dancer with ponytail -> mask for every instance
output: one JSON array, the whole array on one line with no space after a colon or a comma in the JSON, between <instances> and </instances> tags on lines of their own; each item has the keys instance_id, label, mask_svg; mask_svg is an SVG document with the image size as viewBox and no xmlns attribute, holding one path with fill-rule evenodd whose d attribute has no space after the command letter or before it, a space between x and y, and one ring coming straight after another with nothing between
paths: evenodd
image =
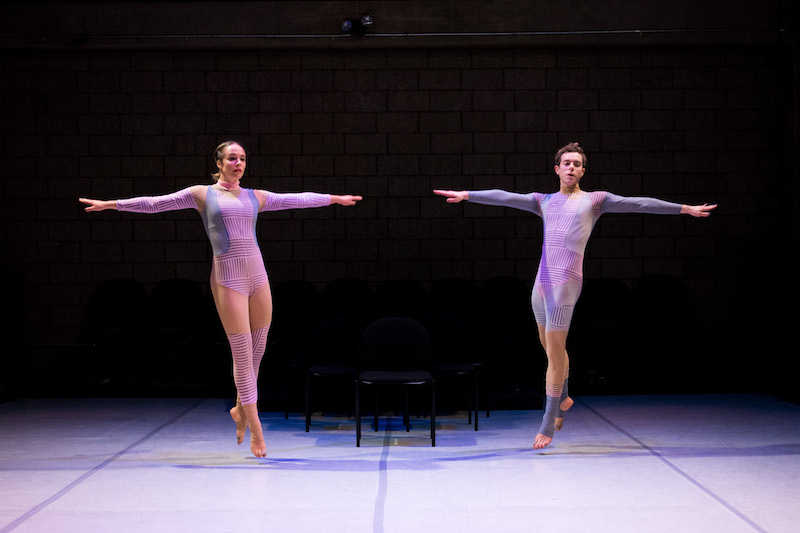
<instances>
[{"instance_id":1,"label":"dancer with ponytail","mask_svg":"<svg viewBox=\"0 0 800 533\"><path fill-rule=\"evenodd\" d=\"M691 206L667 202L653 198L623 197L602 191L586 192L580 189L579 183L586 170L586 155L578 143L571 143L558 150L555 159L555 173L559 176L560 187L558 192L547 194L540 193L518 194L500 190L466 191L434 190L435 194L446 197L449 204L463 201L521 209L535 214L542 218L544 235L541 259L532 292L532 307L538 328L540 341L547 356L547 368L545 378L546 403L542 422L534 441L533 449L540 449L550 444L555 430L561 430L565 412L574 404L568 393L569 359L566 349L566 341L574 307L581 292L583 280L582 268L584 251L592 229L600 216L605 213L687 214L696 217L708 217L716 205Z\"/></svg>"},{"instance_id":2,"label":"dancer with ponytail","mask_svg":"<svg viewBox=\"0 0 800 533\"><path fill-rule=\"evenodd\" d=\"M241 445L249 427L251 452L257 457L266 457L266 447L257 407L258 391L257 381L261 359L264 353L272 317L272 297L264 262L255 236L256 220L259 212L320 207L336 204L349 207L361 200L360 196L311 193L278 193L241 187L240 183L246 167L246 152L239 143L227 141L217 147L214 157L218 172L214 174L214 185L195 185L167 195L105 201L81 198L87 212L114 210L146 214L185 209L196 209L200 214L212 247L211 290L220 319L231 348L233 363L233 377L237 392L236 405L229 411L236 424L237 441Z\"/></svg>"}]
</instances>

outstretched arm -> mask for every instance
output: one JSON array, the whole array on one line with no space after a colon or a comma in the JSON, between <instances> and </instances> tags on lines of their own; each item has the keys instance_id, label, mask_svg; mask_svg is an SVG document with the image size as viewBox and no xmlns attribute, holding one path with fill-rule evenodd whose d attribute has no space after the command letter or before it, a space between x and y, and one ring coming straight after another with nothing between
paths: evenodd
<instances>
[{"instance_id":1,"label":"outstretched arm","mask_svg":"<svg viewBox=\"0 0 800 533\"><path fill-rule=\"evenodd\" d=\"M330 195L330 203L345 206L351 206L362 200L362 196L354 195Z\"/></svg>"},{"instance_id":2,"label":"outstretched arm","mask_svg":"<svg viewBox=\"0 0 800 533\"><path fill-rule=\"evenodd\" d=\"M710 211L716 208L716 204L691 205L675 203L648 197L624 197L612 193L599 191L592 194L599 203L601 213L643 213L669 215L680 214L688 214L695 217L710 217Z\"/></svg>"},{"instance_id":3,"label":"outstretched arm","mask_svg":"<svg viewBox=\"0 0 800 533\"><path fill-rule=\"evenodd\" d=\"M101 211L110 209L115 210L117 209L116 202L115 200L110 200L106 201L83 198L79 198L79 201L87 206L84 210L86 212L90 212Z\"/></svg>"},{"instance_id":4,"label":"outstretched arm","mask_svg":"<svg viewBox=\"0 0 800 533\"><path fill-rule=\"evenodd\" d=\"M710 216L710 212L717 207L717 203L712 205L707 204L691 206L685 204L681 206L680 214L688 214L694 217L706 217Z\"/></svg>"},{"instance_id":5,"label":"outstretched arm","mask_svg":"<svg viewBox=\"0 0 800 533\"><path fill-rule=\"evenodd\" d=\"M459 191L439 190L433 190L435 194L446 197L448 203L458 203L464 201L468 201L479 204L519 209L540 215L539 204L539 200L536 193L521 194L497 189L492 189L488 190Z\"/></svg>"},{"instance_id":6,"label":"outstretched arm","mask_svg":"<svg viewBox=\"0 0 800 533\"><path fill-rule=\"evenodd\" d=\"M439 190L433 190L434 194L446 197L446 201L449 203L457 203L469 200L469 192L465 190L463 191Z\"/></svg>"},{"instance_id":7,"label":"outstretched arm","mask_svg":"<svg viewBox=\"0 0 800 533\"><path fill-rule=\"evenodd\" d=\"M344 195L337 195L323 194L312 192L288 193L277 193L269 191L260 190L256 192L262 197L261 201L262 205L259 211L276 211L294 209L316 208L336 204L350 206L361 200L362 196Z\"/></svg>"},{"instance_id":8,"label":"outstretched arm","mask_svg":"<svg viewBox=\"0 0 800 533\"><path fill-rule=\"evenodd\" d=\"M134 198L104 201L80 198L79 201L87 205L85 212L101 211L109 209L129 212L151 214L184 209L198 209L199 203L195 195L206 189L202 186L192 186L169 194L158 196L144 196Z\"/></svg>"}]
</instances>

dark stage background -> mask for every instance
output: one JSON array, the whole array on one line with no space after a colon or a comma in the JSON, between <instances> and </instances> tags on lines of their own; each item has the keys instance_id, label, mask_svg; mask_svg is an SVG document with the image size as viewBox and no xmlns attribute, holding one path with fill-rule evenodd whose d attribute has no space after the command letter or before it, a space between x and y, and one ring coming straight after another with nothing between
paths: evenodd
<instances>
[{"instance_id":1,"label":"dark stage background","mask_svg":"<svg viewBox=\"0 0 800 533\"><path fill-rule=\"evenodd\" d=\"M283 409L284 376L288 376L290 409L299 409L299 366L295 365L313 322L333 307L410 314L455 307L468 321L469 346L488 361L493 406L532 408L540 395L544 364L526 300L541 248L541 221L529 214L484 206L447 204L430 193L433 188L501 188L522 192L556 190L552 154L566 142L579 140L590 157L582 188L720 206L711 218L605 215L594 230L585 262L586 287L570 340L574 394L753 391L798 401L793 368L797 240L797 7L793 1L655 1L575 2L449 0L350 2L34 2L14 4L0 22L0 132L4 157L0 222L4 320L0 378L3 396L56 395L232 395L230 361L207 289L211 250L196 212L146 216L109 212L85 215L77 197L114 198L167 193L187 185L210 182L213 149L222 139L237 138L249 152L246 185L274 190L363 194L358 207L266 214L259 221L260 241L275 292L276 320L262 374L262 410ZM340 32L340 21L367 13L376 21L362 38Z\"/></svg>"}]
</instances>

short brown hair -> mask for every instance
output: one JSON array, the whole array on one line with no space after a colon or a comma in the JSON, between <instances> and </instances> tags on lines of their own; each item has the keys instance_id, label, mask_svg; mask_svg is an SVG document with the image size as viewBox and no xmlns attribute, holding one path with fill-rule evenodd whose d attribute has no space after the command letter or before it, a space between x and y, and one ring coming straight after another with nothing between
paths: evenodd
<instances>
[{"instance_id":1,"label":"short brown hair","mask_svg":"<svg viewBox=\"0 0 800 533\"><path fill-rule=\"evenodd\" d=\"M585 168L587 162L587 158L584 151L577 142L572 142L559 149L555 156L555 164L560 165L562 157L564 153L569 153L573 152L578 153L582 156L583 165Z\"/></svg>"}]
</instances>

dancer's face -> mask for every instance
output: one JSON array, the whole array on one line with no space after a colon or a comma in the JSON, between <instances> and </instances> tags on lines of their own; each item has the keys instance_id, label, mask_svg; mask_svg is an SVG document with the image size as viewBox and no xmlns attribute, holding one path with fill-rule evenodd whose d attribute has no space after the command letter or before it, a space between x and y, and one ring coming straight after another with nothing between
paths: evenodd
<instances>
[{"instance_id":1,"label":"dancer's face","mask_svg":"<svg viewBox=\"0 0 800 533\"><path fill-rule=\"evenodd\" d=\"M232 144L226 148L222 159L216 162L220 173L220 179L227 182L233 182L238 180L243 176L246 166L246 154L243 148L237 144Z\"/></svg>"},{"instance_id":2,"label":"dancer's face","mask_svg":"<svg viewBox=\"0 0 800 533\"><path fill-rule=\"evenodd\" d=\"M560 163L554 167L556 173L559 177L562 187L572 188L577 186L585 171L582 154L575 152L567 152L562 155Z\"/></svg>"}]
</instances>

